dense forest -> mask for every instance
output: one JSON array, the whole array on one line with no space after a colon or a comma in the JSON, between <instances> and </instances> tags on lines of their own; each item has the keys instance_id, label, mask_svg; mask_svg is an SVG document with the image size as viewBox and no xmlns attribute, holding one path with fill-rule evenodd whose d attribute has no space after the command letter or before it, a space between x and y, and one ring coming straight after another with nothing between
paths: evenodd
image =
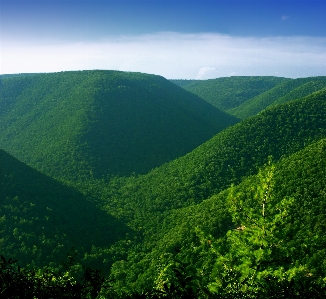
<instances>
[{"instance_id":1,"label":"dense forest","mask_svg":"<svg viewBox=\"0 0 326 299\"><path fill-rule=\"evenodd\" d=\"M289 101L301 98L326 87L326 77L313 77L293 79L274 77L227 77L208 80L170 80L174 83L199 96L216 107L233 115L242 119L255 115L266 108L273 105L278 104L285 103Z\"/></svg>"},{"instance_id":2,"label":"dense forest","mask_svg":"<svg viewBox=\"0 0 326 299\"><path fill-rule=\"evenodd\" d=\"M229 77L206 80L172 80L170 81L199 96L219 109L226 110L234 108L242 104L248 100L263 93L284 82L291 81L291 79L276 77L260 77L256 76L252 77L248 76L242 77L237 77L233 76Z\"/></svg>"},{"instance_id":3,"label":"dense forest","mask_svg":"<svg viewBox=\"0 0 326 299\"><path fill-rule=\"evenodd\" d=\"M2 79L0 93L0 139L1 147L22 161L53 177L74 180L94 178L101 178L106 175L129 175L133 173L145 173L155 167L187 153L230 125L234 124L240 120L212 107L212 106L202 99L176 86L160 76L110 71L83 71L81 72L67 72L29 76L25 75Z\"/></svg>"},{"instance_id":4,"label":"dense forest","mask_svg":"<svg viewBox=\"0 0 326 299\"><path fill-rule=\"evenodd\" d=\"M161 76L113 71L81 71L44 74L20 74L0 77L0 291L7 298L321 298L326 296L326 218L326 77L292 79L273 77L234 77L209 80L167 80Z\"/></svg>"}]
</instances>

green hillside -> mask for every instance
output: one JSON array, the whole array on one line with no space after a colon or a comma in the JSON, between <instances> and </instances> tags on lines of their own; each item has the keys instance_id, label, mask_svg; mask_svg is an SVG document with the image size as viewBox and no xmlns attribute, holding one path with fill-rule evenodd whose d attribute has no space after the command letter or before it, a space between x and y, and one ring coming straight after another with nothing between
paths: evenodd
<instances>
[{"instance_id":1,"label":"green hillside","mask_svg":"<svg viewBox=\"0 0 326 299\"><path fill-rule=\"evenodd\" d=\"M254 76L256 77L244 76L232 76L234 77L229 77L206 80L172 80L170 81L197 95L218 108L224 111L238 106L250 99L284 82L292 81L289 79L278 77L270 77L266 76L262 77Z\"/></svg>"},{"instance_id":2,"label":"green hillside","mask_svg":"<svg viewBox=\"0 0 326 299\"><path fill-rule=\"evenodd\" d=\"M240 118L244 119L254 115L271 105L281 104L307 96L312 93L322 89L326 87L326 77L311 77L307 78L302 78L291 80L286 81L281 83L273 88L250 99L236 107L227 110L227 112Z\"/></svg>"},{"instance_id":3,"label":"green hillside","mask_svg":"<svg viewBox=\"0 0 326 299\"><path fill-rule=\"evenodd\" d=\"M21 75L0 78L0 148L0 190L0 255L17 258L22 266L58 268L68 253L77 252L75 271L82 271L82 265L103 269L109 274L112 287L104 290L108 298L198 298L202 299L305 298L322 298L326 296L325 230L326 216L326 98L325 77L290 79L267 77L241 77L223 78L226 89L220 94L242 98L231 104L240 108L246 103L252 103L261 112L239 122L183 88L198 84L197 80L173 80L175 84L159 76L111 71L85 71L49 74ZM88 283L96 287L102 277L96 270ZM6 263L0 258L0 284L3 268Z\"/></svg>"},{"instance_id":4,"label":"green hillside","mask_svg":"<svg viewBox=\"0 0 326 299\"><path fill-rule=\"evenodd\" d=\"M83 71L81 72L67 72L27 76L23 75L1 79L0 92L0 146L20 160L54 177L70 180L100 178L106 175L127 175L133 173L145 173L151 169L175 158L184 155L226 127L237 122L237 119L216 109L198 97L178 87L162 77L147 74L110 71Z\"/></svg>"},{"instance_id":5,"label":"green hillside","mask_svg":"<svg viewBox=\"0 0 326 299\"><path fill-rule=\"evenodd\" d=\"M118 203L125 214L129 211L125 207L127 201L129 206L141 206L143 211L161 213L172 208L179 208L198 203L215 193L227 188L232 183L239 183L243 177L254 174L265 163L268 156L272 155L276 161L285 156L300 150L309 144L326 136L326 91L322 90L302 99L267 109L258 115L226 129L188 154L167 164L153 170L146 175L132 177L122 180L112 180L110 185L107 189L109 200L107 204L112 206L112 210ZM131 215L136 215L134 211L130 211ZM119 192L113 191L118 188Z\"/></svg>"},{"instance_id":6,"label":"green hillside","mask_svg":"<svg viewBox=\"0 0 326 299\"><path fill-rule=\"evenodd\" d=\"M172 211L162 219L161 226L157 226L155 233L155 241L146 240L143 244L130 250L128 260L116 262L113 267L113 273L117 279L117 285L144 288L152 285L159 287L159 277L171 282L178 281L178 277L172 270L174 266L184 270L184 275L190 275L197 286L197 290L210 286L209 290L215 290L217 279L233 279L234 284L239 283L240 279L235 276L227 277L227 273L219 265L220 254L228 255L230 251L225 242L231 232L235 234L234 229L245 223L249 230L250 221L241 213L257 211L256 218L261 213L262 207L255 197L256 190L266 190L260 185L262 177L258 175L247 178L232 191L230 189L214 195L199 204ZM274 269L283 272L284 278L291 274L293 278L287 278L283 283L288 289L292 287L304 292L301 286L292 284L297 278L309 283L313 280L322 284L322 280L326 275L324 260L326 254L324 244L326 240L325 226L326 204L325 200L326 184L326 139L321 139L300 151L280 160L276 165L273 173L271 190L267 191L271 194L266 210L270 213L275 206L287 205L286 216L283 220L277 220L281 226L274 228L274 237L282 240L282 245L270 251L266 250L271 257L275 254L280 259L280 254L284 254L282 260L275 261L272 266L267 262L267 271ZM231 194L236 194L242 208L239 215L243 222L239 223L231 212L233 200ZM311 273L305 278L294 277L302 273ZM239 250L237 254L241 256L240 249L243 244L234 244ZM261 288L255 291L267 291L266 284ZM242 292L234 286L233 291ZM250 281L243 281L244 284L250 285ZM268 283L274 283L271 276ZM282 289L282 284L279 280L278 284ZM234 256L234 264L238 257ZM278 291L274 284L274 292ZM225 289L219 290L228 293ZM305 289L307 293L311 290Z\"/></svg>"},{"instance_id":7,"label":"green hillside","mask_svg":"<svg viewBox=\"0 0 326 299\"><path fill-rule=\"evenodd\" d=\"M58 265L66 259L66 255L73 249L78 251L78 260L83 258L86 253L91 251L92 246L97 246L105 249L131 230L118 220L96 207L96 202L89 200L79 192L56 181L25 165L4 151L0 149L0 229L1 233L0 246L1 255L18 258L21 266L31 265L44 266L51 263Z\"/></svg>"},{"instance_id":8,"label":"green hillside","mask_svg":"<svg viewBox=\"0 0 326 299\"><path fill-rule=\"evenodd\" d=\"M158 257L164 254L174 255L176 247L190 246L190 242L195 242L199 238L190 231L197 225L206 233L212 234L216 238L223 235L231 226L231 214L225 214L225 197L228 193L223 191L229 187L231 183L238 184L248 176L256 174L265 163L271 154L275 162L285 157L289 157L315 141L326 137L326 121L324 116L326 111L326 91L321 91L303 99L273 107L218 134L204 144L185 156L153 170L146 175L116 180L112 180L108 186L102 185L96 186L102 193L104 208L118 218L128 222L131 227L138 232L138 237L134 240L130 239L128 247L123 249L127 254L126 258L114 264L112 272L118 280L117 288L128 285L130 289L136 287L143 288L153 282L158 264L152 261L161 261ZM222 192L218 200L214 200L211 206L207 207L204 200ZM313 154L302 167L308 167L311 160L315 156L311 146L306 152ZM298 182L294 182L293 188L298 188L293 191L299 194L302 190ZM103 258L107 255L100 250L96 253ZM290 187L291 173L287 173L288 177L284 181L288 180ZM317 158L316 166L324 168ZM317 175L322 174L316 170L311 171ZM286 167L280 166L280 170L285 171ZM323 148L324 142L317 151Z\"/></svg>"},{"instance_id":9,"label":"green hillside","mask_svg":"<svg viewBox=\"0 0 326 299\"><path fill-rule=\"evenodd\" d=\"M190 79L172 79L168 80L175 84L181 87L185 87L192 84L193 83L197 82L200 80Z\"/></svg>"}]
</instances>

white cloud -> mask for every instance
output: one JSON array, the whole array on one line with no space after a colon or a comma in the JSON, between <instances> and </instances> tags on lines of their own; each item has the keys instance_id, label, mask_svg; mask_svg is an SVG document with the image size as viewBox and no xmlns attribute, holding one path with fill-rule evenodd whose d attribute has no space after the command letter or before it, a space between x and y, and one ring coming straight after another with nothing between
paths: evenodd
<instances>
[{"instance_id":1,"label":"white cloud","mask_svg":"<svg viewBox=\"0 0 326 299\"><path fill-rule=\"evenodd\" d=\"M157 33L157 34L121 37L95 42L38 44L37 45L1 40L1 56L0 73L47 72L87 69L110 69L158 74L168 78L215 78L232 74L243 75L273 75L289 77L302 77L320 75L325 75L326 59L326 38L300 37L272 37L266 38L244 37L235 37L217 34L193 34L165 33Z\"/></svg>"},{"instance_id":2,"label":"white cloud","mask_svg":"<svg viewBox=\"0 0 326 299\"><path fill-rule=\"evenodd\" d=\"M287 15L283 15L281 19L282 19L283 21L288 19L291 17Z\"/></svg>"},{"instance_id":3,"label":"white cloud","mask_svg":"<svg viewBox=\"0 0 326 299\"><path fill-rule=\"evenodd\" d=\"M209 77L213 77L209 75L213 73L211 72L215 70L215 68L211 67L203 67L201 68L200 68L196 77L196 79L206 79L207 75Z\"/></svg>"}]
</instances>

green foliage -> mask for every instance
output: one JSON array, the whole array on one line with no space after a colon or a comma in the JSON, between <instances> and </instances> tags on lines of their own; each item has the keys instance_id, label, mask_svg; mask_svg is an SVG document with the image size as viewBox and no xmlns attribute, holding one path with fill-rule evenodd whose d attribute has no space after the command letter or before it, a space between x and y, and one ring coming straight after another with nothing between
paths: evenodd
<instances>
[{"instance_id":1,"label":"green foliage","mask_svg":"<svg viewBox=\"0 0 326 299\"><path fill-rule=\"evenodd\" d=\"M243 119L247 118L256 114L270 106L284 103L305 97L326 87L326 77L312 77L308 78L300 78L292 80L287 80L264 92L244 102L236 107L227 110L227 112L240 118Z\"/></svg>"},{"instance_id":2,"label":"green foliage","mask_svg":"<svg viewBox=\"0 0 326 299\"><path fill-rule=\"evenodd\" d=\"M238 184L247 176L256 173L258 168L262 166L269 155L273 155L275 161L290 156L314 141L326 136L325 111L325 92L318 92L304 99L285 104L269 109L262 113L222 132L189 154L152 171L146 175L111 181L108 185L102 184L98 188L103 190L103 204L105 209L120 219L124 219L138 234L137 239L131 239L125 252L127 256L113 266L114 277L118 280L117 287L132 288L136 287L143 289L151 286L156 267L153 261L164 252L172 252L175 246L185 247L194 241L193 235L188 229L196 226L205 227L204 231L215 237L222 237L230 227L230 215L225 213L225 192L218 196L214 196L229 187L231 183ZM213 195L212 201L204 202ZM287 177L292 178L290 172ZM284 185L281 190L287 189Z\"/></svg>"},{"instance_id":3,"label":"green foliage","mask_svg":"<svg viewBox=\"0 0 326 299\"><path fill-rule=\"evenodd\" d=\"M258 174L259 184L249 197L240 192L236 193L231 189L229 197L230 211L236 228L227 232L224 244L218 242L212 244L212 250L216 252L217 257L212 276L215 276L213 282L209 284L209 289L215 293L237 296L242 293L246 298L267 298L274 297L279 298L283 297L287 298L295 296L308 296L320 298L325 296L325 285L324 281L325 273L321 276L313 274L314 270L300 255L295 254L292 250L293 235L288 228L290 216L293 212L295 198L284 198L280 199L274 195L273 182L274 166L270 166Z\"/></svg>"},{"instance_id":4,"label":"green foliage","mask_svg":"<svg viewBox=\"0 0 326 299\"><path fill-rule=\"evenodd\" d=\"M239 183L243 177L254 174L264 163L269 155L272 155L277 162L282 156L287 156L303 148L312 142L326 136L326 121L325 116L326 106L326 91L315 93L307 98L271 108L253 118L244 121L223 131L187 155L162 166L143 176L137 176L122 180L112 180L106 188L104 195L107 199L106 206L109 211L121 209L121 215L130 219L143 218L143 213L148 213L147 221L156 217L154 213L159 213L195 204L229 187L231 183Z\"/></svg>"},{"instance_id":5,"label":"green foliage","mask_svg":"<svg viewBox=\"0 0 326 299\"><path fill-rule=\"evenodd\" d=\"M158 270L157 277L155 283L155 288L167 297L170 298L197 298L199 294L199 282L196 278L196 270L194 266L190 263L186 263L182 261L171 259L168 264L162 265Z\"/></svg>"},{"instance_id":6,"label":"green foliage","mask_svg":"<svg viewBox=\"0 0 326 299\"><path fill-rule=\"evenodd\" d=\"M152 146L156 145L166 154L168 149L189 151L183 143L182 135L194 135L193 148L201 131L211 135L221 122L225 125L232 123L226 114L216 113L209 104L203 106L201 101L161 77L135 73L91 71L25 76L1 77L0 104L1 146L8 148L40 170L71 185L67 186L28 167L0 149L0 249L3 256L16 256L25 268L20 272L13 268L12 260L3 259L3 272L18 277L32 277L28 282L51 286L70 287L83 291L86 298L94 298L100 294L98 286L104 283L104 272L89 269L102 268L106 271L111 267L112 288L102 292L100 296L112 298L272 298L321 298L325 295L326 193L326 158L325 154L326 120L326 92L323 86L323 78L299 80L264 78L226 78L223 84L240 82L252 88L237 96L243 101L263 89L277 91L270 86L281 80L285 90L273 103L287 103L270 107L259 114L221 132L186 155L154 169L145 175L135 174L129 177L102 177L107 174L123 173L130 166L141 165L145 156L161 164L160 155ZM75 264L66 275L59 263L72 246L78 253ZM264 170L263 165L271 154L275 163ZM176 82L186 87L199 82ZM308 93L307 97L291 101ZM112 164L115 159L121 164Z\"/></svg>"},{"instance_id":7,"label":"green foliage","mask_svg":"<svg viewBox=\"0 0 326 299\"><path fill-rule=\"evenodd\" d=\"M158 273L166 273L170 280L174 277L171 269L176 261L190 263L196 270L195 280L199 281L200 291L204 293L207 284L216 289L216 276L220 271L221 264L217 267L216 262L221 253L236 263L238 271L225 272L224 286L233 279L249 279L251 273L244 265L256 263L256 272L267 281L265 285L267 293L269 284L271 293L279 288L279 292L283 292L286 288L303 292L306 282L311 287L315 285L316 289L321 290L326 271L324 260L325 254L324 246L326 239L325 220L326 164L325 138L300 151L283 159L266 172L262 171L259 175L246 178L240 185L234 186L231 193L227 190L213 196L199 204L167 212L155 221L147 213L149 226L144 227L145 237L137 246L130 247L127 258L113 265L113 277L120 281L113 284L116 288L121 282L126 291L131 288L145 289L155 285L155 277L161 277ZM262 215L262 203L259 199L265 200L265 219ZM269 246L260 256L260 245ZM250 229L242 231L234 230L243 225ZM250 219L260 224L261 228L255 227ZM269 277L269 269L274 269L273 277ZM242 249L239 253L240 247L232 244L241 242ZM282 274L285 278L279 284L279 278ZM298 282L292 280L291 276L299 278ZM262 267L257 270L260 261ZM177 253L174 248L179 248ZM157 267L162 270L157 272ZM194 232L195 227L199 228Z\"/></svg>"},{"instance_id":8,"label":"green foliage","mask_svg":"<svg viewBox=\"0 0 326 299\"><path fill-rule=\"evenodd\" d=\"M169 81L177 85L177 86L184 87L185 87L192 84L193 83L198 81L199 80L195 80L189 79L191 80L185 79L170 79Z\"/></svg>"},{"instance_id":9,"label":"green foliage","mask_svg":"<svg viewBox=\"0 0 326 299\"><path fill-rule=\"evenodd\" d=\"M60 183L23 164L5 152L0 149L0 229L1 233L0 248L1 253L6 256L15 256L20 262L21 266L40 267L51 264L55 268L59 262L65 258L66 253L73 247L79 252L79 263L83 258L83 263L87 265L90 261L95 265L103 266L103 260L98 257L90 259L93 247L106 248L131 231L126 225L100 209L95 201L91 200L76 190ZM106 259L106 268L108 269L112 261L110 254Z\"/></svg>"},{"instance_id":10,"label":"green foliage","mask_svg":"<svg viewBox=\"0 0 326 299\"><path fill-rule=\"evenodd\" d=\"M211 283L210 289L218 293L226 293L235 294L239 292L257 294L264 292L265 286L270 277L279 282L285 279L291 278L288 273L290 261L284 248L287 242L282 233L284 229L284 218L288 216L291 200L285 199L278 203L274 202L275 200L272 195L273 191L272 178L274 170L272 166L259 173L260 184L257 188L251 198L246 198L246 202L241 201L241 193L235 195L232 187L230 193L230 210L233 220L237 227L233 230L228 231L226 238L226 243L217 254L217 259L214 271L216 271L216 282ZM292 267L290 273L296 272Z\"/></svg>"},{"instance_id":11,"label":"green foliage","mask_svg":"<svg viewBox=\"0 0 326 299\"><path fill-rule=\"evenodd\" d=\"M99 298L103 298L101 293L103 293L109 286L109 280L104 277L103 273L97 269L85 268L79 281L74 278L74 270L71 264L66 264L62 270L58 271L54 271L48 268L45 268L41 270L28 270L20 268L20 266L15 267L16 260L8 259L7 261L1 254L0 269L0 293L2 298L12 299L21 298L31 299L38 298L55 298L59 299L64 298L92 299Z\"/></svg>"},{"instance_id":12,"label":"green foliage","mask_svg":"<svg viewBox=\"0 0 326 299\"><path fill-rule=\"evenodd\" d=\"M180 88L161 77L147 74L110 71L82 71L45 74L30 76L17 76L1 79L0 94L0 143L2 148L22 161L36 168L46 174L67 181L79 181L100 178L110 175L129 175L133 173L145 173L155 167L187 153L226 127L235 123L239 120L216 109L200 98Z\"/></svg>"},{"instance_id":13,"label":"green foliage","mask_svg":"<svg viewBox=\"0 0 326 299\"><path fill-rule=\"evenodd\" d=\"M172 80L170 81L197 95L221 110L225 111L238 106L250 99L284 82L290 81L292 79L288 79L279 77L271 77L263 76L265 77L254 76L256 77L245 76L241 77L237 76L228 77L206 80Z\"/></svg>"}]
</instances>

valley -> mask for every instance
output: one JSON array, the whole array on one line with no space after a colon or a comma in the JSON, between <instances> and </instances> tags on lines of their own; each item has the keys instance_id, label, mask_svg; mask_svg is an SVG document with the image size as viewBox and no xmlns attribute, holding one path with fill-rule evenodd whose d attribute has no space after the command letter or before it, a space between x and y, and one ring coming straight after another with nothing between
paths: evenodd
<instances>
[{"instance_id":1,"label":"valley","mask_svg":"<svg viewBox=\"0 0 326 299\"><path fill-rule=\"evenodd\" d=\"M147 294L145 298L258 298L291 298L306 295L310 298L321 298L326 293L325 234L326 194L326 77L311 77L295 79L276 77L231 77L206 80L168 80L160 76L129 72L85 71L0 76L0 254L4 257L13 257L23 269L50 269L61 272L68 255L74 257L68 275L76 284L87 267L101 270L111 286L96 295L100 298L140 298L141 294Z\"/></svg>"}]
</instances>

